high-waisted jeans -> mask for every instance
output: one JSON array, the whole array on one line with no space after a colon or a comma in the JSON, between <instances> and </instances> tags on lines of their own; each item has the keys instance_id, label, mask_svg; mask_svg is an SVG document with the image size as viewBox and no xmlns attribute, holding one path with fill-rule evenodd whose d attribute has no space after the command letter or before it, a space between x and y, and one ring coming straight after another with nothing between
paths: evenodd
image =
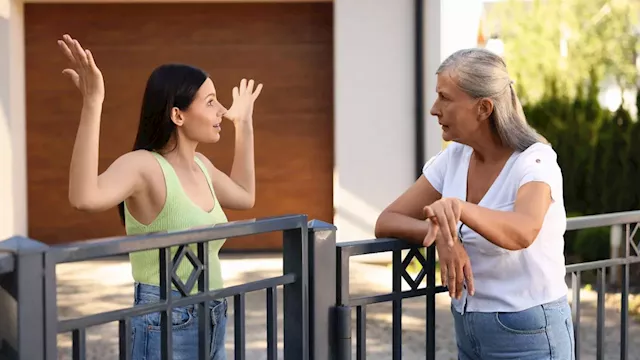
<instances>
[{"instance_id":1,"label":"high-waisted jeans","mask_svg":"<svg viewBox=\"0 0 640 360\"><path fill-rule=\"evenodd\" d=\"M462 315L452 308L455 325L456 336L458 351L458 360L496 360L501 359L540 360L574 360L574 333L571 315L571 310L566 297L554 301L517 312L486 313L482 312L466 312Z\"/></svg>"},{"instance_id":2,"label":"high-waisted jeans","mask_svg":"<svg viewBox=\"0 0 640 360\"><path fill-rule=\"evenodd\" d=\"M187 360L198 359L199 334L198 327L198 320L200 315L197 310L197 305L189 305L189 306L174 308L172 314L172 344L174 360ZM132 318L132 360L161 360L161 340L160 313L152 313ZM226 360L225 341L227 314L227 300L220 301L216 300L210 303L209 310L205 316L211 316L210 360ZM160 302L160 288L156 286L136 283L135 288L135 306ZM179 292L173 290L173 297L181 297Z\"/></svg>"}]
</instances>

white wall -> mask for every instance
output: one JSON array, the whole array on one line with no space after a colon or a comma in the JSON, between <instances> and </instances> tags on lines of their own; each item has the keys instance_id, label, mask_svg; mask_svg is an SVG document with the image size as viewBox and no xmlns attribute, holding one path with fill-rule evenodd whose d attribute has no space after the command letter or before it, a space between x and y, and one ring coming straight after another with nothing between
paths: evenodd
<instances>
[{"instance_id":1,"label":"white wall","mask_svg":"<svg viewBox=\"0 0 640 360\"><path fill-rule=\"evenodd\" d=\"M335 223L338 228L338 241L373 238L373 228L379 212L405 190L414 180L414 47L413 0L335 0L334 4L335 94L335 178L334 187Z\"/></svg>"},{"instance_id":2,"label":"white wall","mask_svg":"<svg viewBox=\"0 0 640 360\"><path fill-rule=\"evenodd\" d=\"M414 0L336 0L334 4L335 88L335 140L336 146L334 194L335 214L334 222L338 228L338 241L372 238L376 217L383 209L415 181L414 156L414 80ZM426 160L442 149L441 129L429 111L435 99L436 70L441 61L458 49L475 46L482 7L482 0L425 0L424 73L425 95L423 100L425 108L425 152Z\"/></svg>"},{"instance_id":3,"label":"white wall","mask_svg":"<svg viewBox=\"0 0 640 360\"><path fill-rule=\"evenodd\" d=\"M442 146L441 130L437 122L437 118L430 115L429 110L436 98L436 77L435 73L440 63L455 51L465 48L477 47L477 38L481 14L482 14L483 0L425 0L425 72L424 71L426 116L425 137L427 159L441 150Z\"/></svg>"},{"instance_id":4,"label":"white wall","mask_svg":"<svg viewBox=\"0 0 640 360\"><path fill-rule=\"evenodd\" d=\"M0 0L0 241L17 234L22 235L27 235L26 188L26 165L25 102L23 12L22 2L18 0Z\"/></svg>"}]
</instances>

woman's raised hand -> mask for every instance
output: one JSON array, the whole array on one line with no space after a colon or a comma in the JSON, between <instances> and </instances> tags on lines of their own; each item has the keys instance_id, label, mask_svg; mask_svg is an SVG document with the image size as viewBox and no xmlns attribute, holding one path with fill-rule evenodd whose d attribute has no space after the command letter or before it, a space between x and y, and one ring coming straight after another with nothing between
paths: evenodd
<instances>
[{"instance_id":1,"label":"woman's raised hand","mask_svg":"<svg viewBox=\"0 0 640 360\"><path fill-rule=\"evenodd\" d=\"M96 65L92 53L87 49L83 49L78 41L70 36L65 34L62 40L57 41L63 53L70 62L70 67L63 70L63 74L69 76L73 82L79 89L83 97L84 103L103 103L105 95L104 79L101 72Z\"/></svg>"},{"instance_id":2,"label":"woman's raised hand","mask_svg":"<svg viewBox=\"0 0 640 360\"><path fill-rule=\"evenodd\" d=\"M252 79L247 82L247 79L242 79L239 87L234 87L232 93L233 97L233 101L232 105L224 115L226 117L235 123L247 121L252 121L254 103L260 94L263 86L262 84L258 84L254 90L254 80Z\"/></svg>"}]
</instances>

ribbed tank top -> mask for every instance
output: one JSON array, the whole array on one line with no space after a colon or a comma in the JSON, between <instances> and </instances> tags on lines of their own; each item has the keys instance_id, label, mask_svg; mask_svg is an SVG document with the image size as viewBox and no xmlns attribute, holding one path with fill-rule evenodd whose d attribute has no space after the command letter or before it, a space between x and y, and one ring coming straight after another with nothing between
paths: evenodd
<instances>
[{"instance_id":1,"label":"ribbed tank top","mask_svg":"<svg viewBox=\"0 0 640 360\"><path fill-rule=\"evenodd\" d=\"M209 212L204 211L191 200L185 192L173 167L163 156L155 152L151 152L160 164L164 177L166 188L166 198L164 206L158 215L149 225L145 225L136 220L130 213L125 203L124 211L126 235L135 235L148 233L184 230L195 227L215 225L228 222L227 218L218 201L208 171L202 162L196 157L195 162L205 175L210 190L215 202L214 208ZM129 257L131 263L133 279L137 282L159 286L159 254L158 250L145 251L130 253ZM209 258L209 290L217 289L223 287L220 262L218 254L225 240L210 241L208 246ZM185 255L180 263L176 273L185 285L193 269L191 263ZM190 244L190 248L197 256L197 244ZM171 247L172 260L179 247ZM191 290L192 294L197 292L197 285ZM173 289L177 288L172 284Z\"/></svg>"}]
</instances>

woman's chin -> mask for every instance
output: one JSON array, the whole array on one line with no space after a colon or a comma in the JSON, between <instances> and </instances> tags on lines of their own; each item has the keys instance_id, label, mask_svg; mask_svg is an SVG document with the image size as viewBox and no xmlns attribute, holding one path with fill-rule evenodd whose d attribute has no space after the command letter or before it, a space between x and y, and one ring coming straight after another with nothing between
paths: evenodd
<instances>
[{"instance_id":1,"label":"woman's chin","mask_svg":"<svg viewBox=\"0 0 640 360\"><path fill-rule=\"evenodd\" d=\"M221 135L218 133L216 133L207 139L206 143L216 143L221 139Z\"/></svg>"}]
</instances>

